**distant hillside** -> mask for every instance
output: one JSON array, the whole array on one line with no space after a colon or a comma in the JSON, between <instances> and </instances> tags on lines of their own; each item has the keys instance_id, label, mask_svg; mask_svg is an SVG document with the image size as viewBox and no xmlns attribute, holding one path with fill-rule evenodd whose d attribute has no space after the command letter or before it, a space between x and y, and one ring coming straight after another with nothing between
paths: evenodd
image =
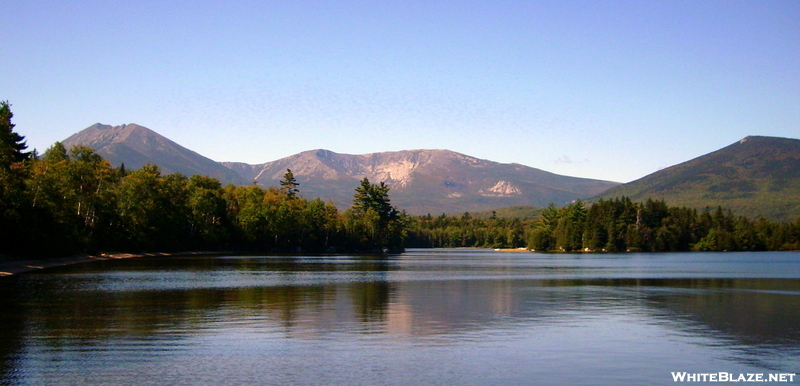
<instances>
[{"instance_id":1,"label":"distant hillside","mask_svg":"<svg viewBox=\"0 0 800 386\"><path fill-rule=\"evenodd\" d=\"M422 214L459 213L519 205L536 206L545 206L551 203L564 204L572 200L594 196L619 184L614 182L563 176L518 164L504 164L476 158L446 150L414 150L356 155L340 154L325 150L312 150L260 165L250 165L239 163L222 163L248 180L256 180L260 185L273 186L279 183L287 169L291 169L300 184L301 194L307 198L319 197L332 201L340 207L347 207L351 204L354 190L360 180L367 176L372 182L385 181L391 188L390 195L394 204L412 214Z\"/></svg>"},{"instance_id":2,"label":"distant hillside","mask_svg":"<svg viewBox=\"0 0 800 386\"><path fill-rule=\"evenodd\" d=\"M770 137L752 136L719 150L678 165L662 170L635 181L615 187L601 194L597 198L610 198L626 196L637 202L648 198L663 199L671 206L685 206L698 208L722 206L731 208L735 213L751 217L763 216L771 220L796 221L800 215L800 140Z\"/></svg>"},{"instance_id":3,"label":"distant hillside","mask_svg":"<svg viewBox=\"0 0 800 386\"><path fill-rule=\"evenodd\" d=\"M239 174L204 156L185 148L153 131L145 127L134 124L115 126L105 125L97 123L71 136L63 141L63 145L68 149L76 145L84 145L92 148L116 167L124 162L126 168L133 170L138 169L147 163L156 164L160 166L164 174L179 172L188 176L199 174L206 175L219 179L224 185L230 183L241 185L248 183Z\"/></svg>"}]
</instances>

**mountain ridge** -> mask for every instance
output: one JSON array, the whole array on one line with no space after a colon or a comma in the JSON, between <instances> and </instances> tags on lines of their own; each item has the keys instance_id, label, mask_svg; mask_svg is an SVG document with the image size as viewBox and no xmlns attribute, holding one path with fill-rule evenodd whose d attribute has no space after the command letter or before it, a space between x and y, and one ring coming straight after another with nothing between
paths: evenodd
<instances>
[{"instance_id":1,"label":"mountain ridge","mask_svg":"<svg viewBox=\"0 0 800 386\"><path fill-rule=\"evenodd\" d=\"M664 199L670 206L709 207L722 206L752 217L761 215L773 220L792 221L800 214L800 140L765 136L749 136L721 149L664 169L625 184L615 182L565 176L515 163L499 163L444 149L418 149L355 155L339 153L325 149L310 150L265 163L216 162L184 147L143 126L132 124L113 126L97 123L62 141L67 148L79 144L91 147L113 164L135 169L147 163L159 164L164 173L203 174L217 178L224 184L246 185L254 182L264 186L277 186L287 170L291 169L300 185L301 196L334 202L340 208L350 207L354 189L365 176L373 182L385 182L392 190L390 194L394 204L412 214L478 212L513 206L546 206L550 203L561 205L577 199L594 200L627 196L633 200Z\"/></svg>"},{"instance_id":2,"label":"mountain ridge","mask_svg":"<svg viewBox=\"0 0 800 386\"><path fill-rule=\"evenodd\" d=\"M723 206L749 217L763 216L771 220L794 221L800 214L800 139L762 136L747 136L741 140L715 151L664 169L625 184L620 185L598 195L598 199L626 196L637 202L648 198L663 199L670 205L700 208Z\"/></svg>"},{"instance_id":3,"label":"mountain ridge","mask_svg":"<svg viewBox=\"0 0 800 386\"><path fill-rule=\"evenodd\" d=\"M187 175L202 174L217 178L224 184L246 185L254 182L264 186L278 186L287 169L291 169L300 186L300 194L309 199L320 198L334 203L342 209L350 207L355 189L363 178L369 178L373 182L384 182L392 189L391 196L394 204L412 214L447 213L487 210L502 206L523 205L543 206L551 202L564 204L572 200L590 197L619 184L615 182L563 176L519 164L502 164L443 149L422 149L354 155L337 153L326 149L315 149L261 164L254 165L238 162L216 162L186 148L152 130L134 123L114 126L97 123L63 140L64 147L83 145L94 148L96 152L117 166L123 164L130 169L137 169L147 163L158 164L165 174L177 172Z\"/></svg>"},{"instance_id":4,"label":"mountain ridge","mask_svg":"<svg viewBox=\"0 0 800 386\"><path fill-rule=\"evenodd\" d=\"M507 164L481 159L445 149L418 149L355 155L338 153L324 149L315 149L261 164L253 165L234 162L223 162L222 164L240 173L244 178L254 180L262 185L277 185L287 169L291 169L300 184L301 193L315 197L325 197L342 207L346 207L352 199L352 189L365 177L374 182L385 182L392 190L392 199L399 206L416 214L486 210L499 206L516 205L535 205L544 206L551 202L565 203L575 199L585 198L619 184L615 182L564 176L519 164Z\"/></svg>"},{"instance_id":5,"label":"mountain ridge","mask_svg":"<svg viewBox=\"0 0 800 386\"><path fill-rule=\"evenodd\" d=\"M115 166L119 166L124 163L128 169L137 169L149 163L158 165L164 174L179 172L186 175L204 174L219 179L223 184L232 183L241 185L247 183L239 174L206 157L184 147L146 127L133 123L114 126L97 123L61 141L67 149L77 145L89 146Z\"/></svg>"}]
</instances>

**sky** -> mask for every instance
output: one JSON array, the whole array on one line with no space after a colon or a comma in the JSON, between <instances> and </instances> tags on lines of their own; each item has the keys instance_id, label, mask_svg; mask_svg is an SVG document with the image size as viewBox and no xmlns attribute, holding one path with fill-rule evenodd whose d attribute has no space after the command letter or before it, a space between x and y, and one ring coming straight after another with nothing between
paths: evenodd
<instances>
[{"instance_id":1,"label":"sky","mask_svg":"<svg viewBox=\"0 0 800 386\"><path fill-rule=\"evenodd\" d=\"M444 149L503 163L517 163L568 176L628 182L729 145L749 135L800 138L800 0L543 1L413 1L207 1L68 1L4 0L0 16L3 52L0 56L0 99L11 103L17 132L42 154L52 144L96 123L115 125L137 123L211 159L259 164L316 148L354 154L417 149Z\"/></svg>"}]
</instances>

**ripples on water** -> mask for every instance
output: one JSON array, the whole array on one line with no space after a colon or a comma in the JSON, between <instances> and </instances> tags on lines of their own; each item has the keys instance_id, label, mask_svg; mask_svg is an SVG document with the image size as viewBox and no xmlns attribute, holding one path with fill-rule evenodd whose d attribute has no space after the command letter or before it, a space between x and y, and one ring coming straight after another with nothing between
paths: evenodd
<instances>
[{"instance_id":1,"label":"ripples on water","mask_svg":"<svg viewBox=\"0 0 800 386\"><path fill-rule=\"evenodd\" d=\"M0 279L3 330L0 342L0 370L3 384L322 384L326 385L379 384L507 385L552 384L673 384L670 372L797 372L800 357L800 253L653 254L553 255L466 250L416 250L393 256L219 256L133 259L81 265Z\"/></svg>"}]
</instances>

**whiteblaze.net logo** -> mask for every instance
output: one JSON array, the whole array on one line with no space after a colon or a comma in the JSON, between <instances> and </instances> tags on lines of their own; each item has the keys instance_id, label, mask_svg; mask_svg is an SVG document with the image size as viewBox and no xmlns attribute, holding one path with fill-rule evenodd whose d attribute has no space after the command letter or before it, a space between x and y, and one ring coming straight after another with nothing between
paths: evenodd
<instances>
[{"instance_id":1,"label":"whiteblaze.net logo","mask_svg":"<svg viewBox=\"0 0 800 386\"><path fill-rule=\"evenodd\" d=\"M723 372L705 373L671 372L674 382L794 382L795 373L773 373L769 374L759 373L742 373L738 374Z\"/></svg>"}]
</instances>

